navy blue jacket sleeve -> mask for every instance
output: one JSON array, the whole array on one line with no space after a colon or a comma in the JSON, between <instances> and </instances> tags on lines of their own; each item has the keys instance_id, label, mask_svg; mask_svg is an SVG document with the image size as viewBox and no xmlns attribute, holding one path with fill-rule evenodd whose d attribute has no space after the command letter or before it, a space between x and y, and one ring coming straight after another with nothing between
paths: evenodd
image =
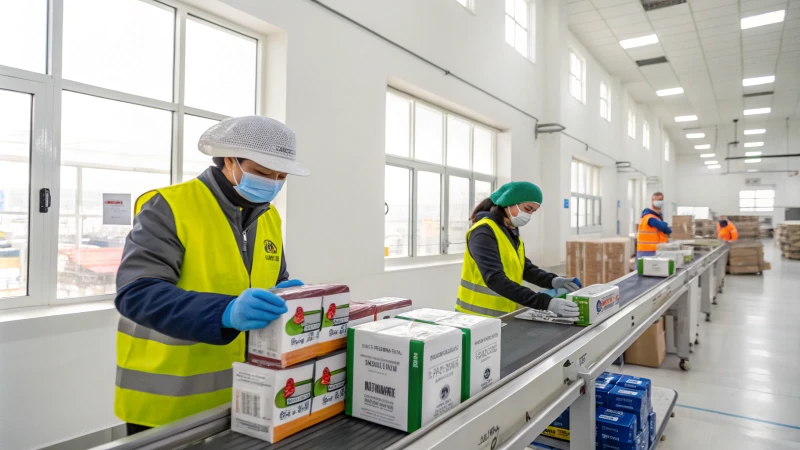
<instances>
[{"instance_id":1,"label":"navy blue jacket sleeve","mask_svg":"<svg viewBox=\"0 0 800 450\"><path fill-rule=\"evenodd\" d=\"M222 316L227 306L235 297L227 295L189 291L182 289L167 281L154 278L141 278L123 287L117 294L115 304L120 314L133 321L164 334L175 338L215 345L225 345L233 341L240 332L236 330L222 327Z\"/></svg>"},{"instance_id":2,"label":"navy blue jacket sleeve","mask_svg":"<svg viewBox=\"0 0 800 450\"><path fill-rule=\"evenodd\" d=\"M648 225L666 234L671 234L672 231L666 222L665 222L652 217L648 219Z\"/></svg>"}]
</instances>

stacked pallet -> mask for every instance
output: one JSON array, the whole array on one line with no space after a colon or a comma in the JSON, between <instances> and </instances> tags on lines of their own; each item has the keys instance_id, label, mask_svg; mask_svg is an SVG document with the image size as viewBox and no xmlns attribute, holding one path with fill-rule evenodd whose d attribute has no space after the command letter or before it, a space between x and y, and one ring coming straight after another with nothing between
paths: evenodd
<instances>
[{"instance_id":1,"label":"stacked pallet","mask_svg":"<svg viewBox=\"0 0 800 450\"><path fill-rule=\"evenodd\" d=\"M780 223L776 232L776 238L779 239L781 251L784 258L795 259L800 260L800 221L789 221Z\"/></svg>"},{"instance_id":2,"label":"stacked pallet","mask_svg":"<svg viewBox=\"0 0 800 450\"><path fill-rule=\"evenodd\" d=\"M632 246L630 238L575 238L566 242L567 250L566 265L567 277L578 277L584 285L601 284L610 282L631 272L631 266L629 262Z\"/></svg>"},{"instance_id":3,"label":"stacked pallet","mask_svg":"<svg viewBox=\"0 0 800 450\"><path fill-rule=\"evenodd\" d=\"M695 219L695 237L700 238L717 238L716 223L714 220L706 219Z\"/></svg>"},{"instance_id":4,"label":"stacked pallet","mask_svg":"<svg viewBox=\"0 0 800 450\"><path fill-rule=\"evenodd\" d=\"M763 243L759 240L739 240L730 243L731 247L728 260L727 273L732 274L758 274L764 271L772 269L770 263L764 260L764 256Z\"/></svg>"},{"instance_id":5,"label":"stacked pallet","mask_svg":"<svg viewBox=\"0 0 800 450\"><path fill-rule=\"evenodd\" d=\"M694 239L695 235L693 216L687 215L676 215L672 217L672 224L671 226L672 230L671 239L676 240L689 240Z\"/></svg>"},{"instance_id":6,"label":"stacked pallet","mask_svg":"<svg viewBox=\"0 0 800 450\"><path fill-rule=\"evenodd\" d=\"M727 219L733 223L738 232L740 240L745 240L760 239L761 236L760 227L758 216L727 216Z\"/></svg>"}]
</instances>

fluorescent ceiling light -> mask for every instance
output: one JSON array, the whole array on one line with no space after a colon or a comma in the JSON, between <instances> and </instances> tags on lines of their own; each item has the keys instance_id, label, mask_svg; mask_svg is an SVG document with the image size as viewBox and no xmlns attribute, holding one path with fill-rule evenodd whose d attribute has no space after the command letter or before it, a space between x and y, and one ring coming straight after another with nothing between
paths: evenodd
<instances>
[{"instance_id":1,"label":"fluorescent ceiling light","mask_svg":"<svg viewBox=\"0 0 800 450\"><path fill-rule=\"evenodd\" d=\"M708 167L708 169L718 169L722 166L718 165L710 165L706 167Z\"/></svg>"},{"instance_id":2,"label":"fluorescent ceiling light","mask_svg":"<svg viewBox=\"0 0 800 450\"><path fill-rule=\"evenodd\" d=\"M750 129L744 131L744 135L753 135L764 134L766 130L764 129Z\"/></svg>"},{"instance_id":3,"label":"fluorescent ceiling light","mask_svg":"<svg viewBox=\"0 0 800 450\"><path fill-rule=\"evenodd\" d=\"M775 76L763 76L761 77L747 78L743 79L743 86L747 87L748 86L752 86L764 84L771 83L775 81Z\"/></svg>"},{"instance_id":4,"label":"fluorescent ceiling light","mask_svg":"<svg viewBox=\"0 0 800 450\"><path fill-rule=\"evenodd\" d=\"M698 120L696 115L688 115L686 116L677 116L674 118L675 122L685 122L694 121Z\"/></svg>"},{"instance_id":5,"label":"fluorescent ceiling light","mask_svg":"<svg viewBox=\"0 0 800 450\"><path fill-rule=\"evenodd\" d=\"M761 159L759 158L756 158L752 159L747 159L746 158L745 163L757 163L761 162Z\"/></svg>"},{"instance_id":6,"label":"fluorescent ceiling light","mask_svg":"<svg viewBox=\"0 0 800 450\"><path fill-rule=\"evenodd\" d=\"M701 154L700 156L701 158L705 158L714 157L715 155L715 153L709 153L705 154Z\"/></svg>"},{"instance_id":7,"label":"fluorescent ceiling light","mask_svg":"<svg viewBox=\"0 0 800 450\"><path fill-rule=\"evenodd\" d=\"M747 17L741 19L741 30L772 24L782 22L785 17L785 10L780 10L763 14Z\"/></svg>"},{"instance_id":8,"label":"fluorescent ceiling light","mask_svg":"<svg viewBox=\"0 0 800 450\"><path fill-rule=\"evenodd\" d=\"M622 48L627 49L639 47L654 44L659 42L655 33L650 35L619 41Z\"/></svg>"},{"instance_id":9,"label":"fluorescent ceiling light","mask_svg":"<svg viewBox=\"0 0 800 450\"><path fill-rule=\"evenodd\" d=\"M747 172L756 172L759 170L757 169L748 169Z\"/></svg>"},{"instance_id":10,"label":"fluorescent ceiling light","mask_svg":"<svg viewBox=\"0 0 800 450\"><path fill-rule=\"evenodd\" d=\"M709 160L711 161L705 161L704 164L707 165L713 165L718 164L718 161L714 160Z\"/></svg>"},{"instance_id":11,"label":"fluorescent ceiling light","mask_svg":"<svg viewBox=\"0 0 800 450\"><path fill-rule=\"evenodd\" d=\"M657 96L668 96L682 94L684 93L684 89L681 87L676 87L678 88L673 88L658 90L656 92Z\"/></svg>"},{"instance_id":12,"label":"fluorescent ceiling light","mask_svg":"<svg viewBox=\"0 0 800 450\"><path fill-rule=\"evenodd\" d=\"M689 139L695 139L704 138L706 134L702 133L689 133L685 136Z\"/></svg>"},{"instance_id":13,"label":"fluorescent ceiling light","mask_svg":"<svg viewBox=\"0 0 800 450\"><path fill-rule=\"evenodd\" d=\"M753 115L769 113L771 112L771 108L767 107L765 108L747 109L743 111L744 115Z\"/></svg>"},{"instance_id":14,"label":"fluorescent ceiling light","mask_svg":"<svg viewBox=\"0 0 800 450\"><path fill-rule=\"evenodd\" d=\"M702 145L698 145L694 146L695 149L700 150L710 149L711 145L709 144L700 144Z\"/></svg>"},{"instance_id":15,"label":"fluorescent ceiling light","mask_svg":"<svg viewBox=\"0 0 800 450\"><path fill-rule=\"evenodd\" d=\"M744 143L744 147L748 148L755 147L760 147L764 145L764 142L746 142L748 143Z\"/></svg>"},{"instance_id":16,"label":"fluorescent ceiling light","mask_svg":"<svg viewBox=\"0 0 800 450\"><path fill-rule=\"evenodd\" d=\"M761 156L762 154L762 152L758 151L754 151L750 152L746 152L745 155L746 156L750 157L751 156Z\"/></svg>"}]
</instances>

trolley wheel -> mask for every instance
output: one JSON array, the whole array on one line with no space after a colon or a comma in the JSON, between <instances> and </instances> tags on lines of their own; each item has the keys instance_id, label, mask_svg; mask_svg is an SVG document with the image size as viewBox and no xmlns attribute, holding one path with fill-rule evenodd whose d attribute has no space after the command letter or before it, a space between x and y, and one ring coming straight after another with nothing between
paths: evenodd
<instances>
[{"instance_id":1,"label":"trolley wheel","mask_svg":"<svg viewBox=\"0 0 800 450\"><path fill-rule=\"evenodd\" d=\"M691 365L688 359L682 359L679 364L680 369L684 371L688 371L691 369Z\"/></svg>"},{"instance_id":2,"label":"trolley wheel","mask_svg":"<svg viewBox=\"0 0 800 450\"><path fill-rule=\"evenodd\" d=\"M694 353L694 351L690 346L689 353L692 354Z\"/></svg>"},{"instance_id":3,"label":"trolley wheel","mask_svg":"<svg viewBox=\"0 0 800 450\"><path fill-rule=\"evenodd\" d=\"M715 298L712 302L712 305L716 305L718 304Z\"/></svg>"},{"instance_id":4,"label":"trolley wheel","mask_svg":"<svg viewBox=\"0 0 800 450\"><path fill-rule=\"evenodd\" d=\"M699 339L696 339L694 343L694 345L699 345Z\"/></svg>"},{"instance_id":5,"label":"trolley wheel","mask_svg":"<svg viewBox=\"0 0 800 450\"><path fill-rule=\"evenodd\" d=\"M673 412L675 411L671 412L670 417L673 418L675 417L675 412Z\"/></svg>"},{"instance_id":6,"label":"trolley wheel","mask_svg":"<svg viewBox=\"0 0 800 450\"><path fill-rule=\"evenodd\" d=\"M711 317L710 313L706 313L706 322L711 322L710 316Z\"/></svg>"},{"instance_id":7,"label":"trolley wheel","mask_svg":"<svg viewBox=\"0 0 800 450\"><path fill-rule=\"evenodd\" d=\"M665 441L666 439L666 435L663 435L663 433L660 439L660 441Z\"/></svg>"}]
</instances>

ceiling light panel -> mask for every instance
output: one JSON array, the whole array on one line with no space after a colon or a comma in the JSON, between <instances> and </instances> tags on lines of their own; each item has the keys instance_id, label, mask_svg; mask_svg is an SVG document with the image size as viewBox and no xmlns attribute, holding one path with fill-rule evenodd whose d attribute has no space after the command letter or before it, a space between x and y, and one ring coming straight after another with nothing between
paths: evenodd
<instances>
[{"instance_id":1,"label":"ceiling light panel","mask_svg":"<svg viewBox=\"0 0 800 450\"><path fill-rule=\"evenodd\" d=\"M710 149L711 145L709 144L700 144L702 145L697 145L693 147L697 150L701 150Z\"/></svg>"},{"instance_id":2,"label":"ceiling light panel","mask_svg":"<svg viewBox=\"0 0 800 450\"><path fill-rule=\"evenodd\" d=\"M677 116L674 118L675 122L686 122L695 121L698 119L696 115L689 115L685 116Z\"/></svg>"},{"instance_id":3,"label":"ceiling light panel","mask_svg":"<svg viewBox=\"0 0 800 450\"><path fill-rule=\"evenodd\" d=\"M714 157L715 155L715 153L709 153L705 154L701 154L700 157L703 158L707 158Z\"/></svg>"},{"instance_id":4,"label":"ceiling light panel","mask_svg":"<svg viewBox=\"0 0 800 450\"><path fill-rule=\"evenodd\" d=\"M767 107L765 108L764 108L747 109L743 111L744 115L754 115L770 113L771 112L771 108Z\"/></svg>"},{"instance_id":5,"label":"ceiling light panel","mask_svg":"<svg viewBox=\"0 0 800 450\"><path fill-rule=\"evenodd\" d=\"M745 156L751 157L752 156L761 156L762 154L762 152L758 151L750 151L752 152L747 152L746 151Z\"/></svg>"},{"instance_id":6,"label":"ceiling light panel","mask_svg":"<svg viewBox=\"0 0 800 450\"><path fill-rule=\"evenodd\" d=\"M709 160L711 161L705 161L704 164L707 165L713 165L718 164L718 161L714 160Z\"/></svg>"},{"instance_id":7,"label":"ceiling light panel","mask_svg":"<svg viewBox=\"0 0 800 450\"><path fill-rule=\"evenodd\" d=\"M755 158L751 159L747 159L746 158L745 163L760 163L761 161L761 159L759 158Z\"/></svg>"},{"instance_id":8,"label":"ceiling light panel","mask_svg":"<svg viewBox=\"0 0 800 450\"><path fill-rule=\"evenodd\" d=\"M764 129L749 129L744 131L744 135L754 135L763 134L767 131Z\"/></svg>"},{"instance_id":9,"label":"ceiling light panel","mask_svg":"<svg viewBox=\"0 0 800 450\"><path fill-rule=\"evenodd\" d=\"M697 139L704 138L706 134L702 133L689 133L685 136L689 139Z\"/></svg>"},{"instance_id":10,"label":"ceiling light panel","mask_svg":"<svg viewBox=\"0 0 800 450\"><path fill-rule=\"evenodd\" d=\"M659 42L657 37L655 34L619 41L623 49L628 49L640 47L657 43Z\"/></svg>"},{"instance_id":11,"label":"ceiling light panel","mask_svg":"<svg viewBox=\"0 0 800 450\"><path fill-rule=\"evenodd\" d=\"M775 76L764 76L760 77L748 78L743 79L743 86L753 86L771 83L775 81Z\"/></svg>"},{"instance_id":12,"label":"ceiling light panel","mask_svg":"<svg viewBox=\"0 0 800 450\"><path fill-rule=\"evenodd\" d=\"M785 10L780 10L763 14L747 17L741 19L741 30L782 22L785 17Z\"/></svg>"},{"instance_id":13,"label":"ceiling light panel","mask_svg":"<svg viewBox=\"0 0 800 450\"><path fill-rule=\"evenodd\" d=\"M744 143L744 147L749 148L756 147L760 147L764 145L764 142L746 142L748 143Z\"/></svg>"},{"instance_id":14,"label":"ceiling light panel","mask_svg":"<svg viewBox=\"0 0 800 450\"><path fill-rule=\"evenodd\" d=\"M754 172L758 172L758 169L749 169L746 171L751 173Z\"/></svg>"},{"instance_id":15,"label":"ceiling light panel","mask_svg":"<svg viewBox=\"0 0 800 450\"><path fill-rule=\"evenodd\" d=\"M667 89L657 90L656 93L659 97L668 96L682 94L684 93L684 89L682 87L678 87L676 88L671 88Z\"/></svg>"}]
</instances>

